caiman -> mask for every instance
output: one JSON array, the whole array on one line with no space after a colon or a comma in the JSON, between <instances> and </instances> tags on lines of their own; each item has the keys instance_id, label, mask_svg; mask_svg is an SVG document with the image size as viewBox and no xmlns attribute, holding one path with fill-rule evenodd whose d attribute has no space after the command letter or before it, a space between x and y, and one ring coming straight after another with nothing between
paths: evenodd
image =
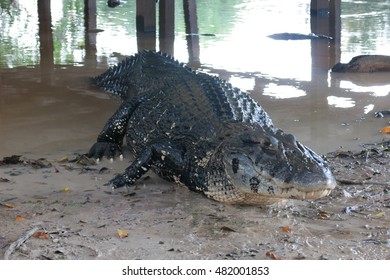
<instances>
[{"instance_id":1,"label":"caiman","mask_svg":"<svg viewBox=\"0 0 390 280\"><path fill-rule=\"evenodd\" d=\"M290 33L278 33L266 36L275 40L312 40L321 39L332 40L332 37L330 37L325 35L310 33L310 34Z\"/></svg>"},{"instance_id":2,"label":"caiman","mask_svg":"<svg viewBox=\"0 0 390 280\"><path fill-rule=\"evenodd\" d=\"M108 183L115 188L132 185L151 168L164 179L186 185L191 190L201 192L212 199L231 204L269 204L284 199L315 199L328 195L335 186L335 180L325 160L308 148L296 140L294 136L274 127L269 115L251 97L220 78L200 72L196 72L165 54L145 50L132 56L93 79L96 85L115 95L120 96L123 101L118 109L105 125L87 156L99 159L105 156L112 158L122 154L122 146L124 135L127 140L127 145L136 157L123 174L117 176Z\"/></svg>"},{"instance_id":3,"label":"caiman","mask_svg":"<svg viewBox=\"0 0 390 280\"><path fill-rule=\"evenodd\" d=\"M362 73L385 72L390 72L390 56L380 55L361 55L353 58L347 63L337 63L332 67L331 71L338 73Z\"/></svg>"}]
</instances>

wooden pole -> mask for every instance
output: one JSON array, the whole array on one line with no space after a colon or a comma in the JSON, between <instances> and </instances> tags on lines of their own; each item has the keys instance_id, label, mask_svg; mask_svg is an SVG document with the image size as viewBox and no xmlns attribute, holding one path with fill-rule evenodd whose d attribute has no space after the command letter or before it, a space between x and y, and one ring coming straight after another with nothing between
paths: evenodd
<instances>
[{"instance_id":1,"label":"wooden pole","mask_svg":"<svg viewBox=\"0 0 390 280\"><path fill-rule=\"evenodd\" d=\"M330 0L329 19L329 25L330 35L333 39L334 37L334 42L340 44L341 38L341 0Z\"/></svg>"},{"instance_id":2,"label":"wooden pole","mask_svg":"<svg viewBox=\"0 0 390 280\"><path fill-rule=\"evenodd\" d=\"M96 0L84 0L84 14L85 36L85 47L86 55L85 60L86 64L96 63L96 54L97 50L96 45L97 43L96 38L97 32L96 34L97 22L96 17L97 11L96 4Z\"/></svg>"},{"instance_id":3,"label":"wooden pole","mask_svg":"<svg viewBox=\"0 0 390 280\"><path fill-rule=\"evenodd\" d=\"M327 16L329 12L329 0L311 0L310 12L311 16Z\"/></svg>"},{"instance_id":4,"label":"wooden pole","mask_svg":"<svg viewBox=\"0 0 390 280\"><path fill-rule=\"evenodd\" d=\"M40 55L40 61L42 81L50 85L53 79L54 57L54 47L52 31L51 18L51 0L38 0L38 7L39 29Z\"/></svg>"},{"instance_id":5,"label":"wooden pole","mask_svg":"<svg viewBox=\"0 0 390 280\"><path fill-rule=\"evenodd\" d=\"M154 0L137 0L136 3L136 28L137 32L143 33L156 32L156 1Z\"/></svg>"},{"instance_id":6,"label":"wooden pole","mask_svg":"<svg viewBox=\"0 0 390 280\"><path fill-rule=\"evenodd\" d=\"M310 17L311 23L311 32L317 34L330 36L329 27L329 5L328 0L311 0L311 19Z\"/></svg>"},{"instance_id":7,"label":"wooden pole","mask_svg":"<svg viewBox=\"0 0 390 280\"><path fill-rule=\"evenodd\" d=\"M175 18L175 0L159 0L159 31L160 51L173 55L174 55L174 46L175 24L174 25Z\"/></svg>"},{"instance_id":8,"label":"wooden pole","mask_svg":"<svg viewBox=\"0 0 390 280\"><path fill-rule=\"evenodd\" d=\"M330 67L331 67L336 63L340 61L341 55L341 0L330 0L330 4L329 25L330 35L333 39L333 44L330 45L329 52L331 56L330 63Z\"/></svg>"},{"instance_id":9,"label":"wooden pole","mask_svg":"<svg viewBox=\"0 0 390 280\"><path fill-rule=\"evenodd\" d=\"M189 56L189 60L188 64L196 67L199 65L200 57L200 53L199 34L197 18L197 12L196 1L190 0L183 0L184 13L185 19L186 35Z\"/></svg>"},{"instance_id":10,"label":"wooden pole","mask_svg":"<svg viewBox=\"0 0 390 280\"><path fill-rule=\"evenodd\" d=\"M197 12L196 1L190 0L183 0L184 14L185 18L185 22L186 34L189 35L198 35L199 30L198 32Z\"/></svg>"}]
</instances>

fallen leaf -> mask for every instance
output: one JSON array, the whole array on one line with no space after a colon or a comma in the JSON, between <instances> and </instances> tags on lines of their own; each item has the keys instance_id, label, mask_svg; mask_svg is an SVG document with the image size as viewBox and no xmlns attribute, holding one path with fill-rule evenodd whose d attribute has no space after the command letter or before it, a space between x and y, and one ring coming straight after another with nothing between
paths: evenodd
<instances>
[{"instance_id":1,"label":"fallen leaf","mask_svg":"<svg viewBox=\"0 0 390 280\"><path fill-rule=\"evenodd\" d=\"M381 217L385 216L385 212L380 212L374 215L377 217Z\"/></svg>"},{"instance_id":2,"label":"fallen leaf","mask_svg":"<svg viewBox=\"0 0 390 280\"><path fill-rule=\"evenodd\" d=\"M283 228L282 226L282 231L286 233L291 233L292 231L292 229L288 226L284 226Z\"/></svg>"},{"instance_id":3,"label":"fallen leaf","mask_svg":"<svg viewBox=\"0 0 390 280\"><path fill-rule=\"evenodd\" d=\"M61 192L68 193L70 192L70 188L66 187L62 189L61 188Z\"/></svg>"},{"instance_id":4,"label":"fallen leaf","mask_svg":"<svg viewBox=\"0 0 390 280\"><path fill-rule=\"evenodd\" d=\"M27 220L23 217L24 216L19 215L16 215L15 220L19 222Z\"/></svg>"},{"instance_id":5,"label":"fallen leaf","mask_svg":"<svg viewBox=\"0 0 390 280\"><path fill-rule=\"evenodd\" d=\"M75 158L76 159L69 160L70 163L72 163L74 162L78 164L83 166L92 165L96 165L96 161L93 159L88 158L86 155L80 155Z\"/></svg>"},{"instance_id":6,"label":"fallen leaf","mask_svg":"<svg viewBox=\"0 0 390 280\"><path fill-rule=\"evenodd\" d=\"M105 174L109 173L109 169L105 167L103 167L97 172L100 174Z\"/></svg>"},{"instance_id":7,"label":"fallen leaf","mask_svg":"<svg viewBox=\"0 0 390 280\"><path fill-rule=\"evenodd\" d=\"M384 135L389 134L390 134L390 126L387 126L383 128L380 130L380 133Z\"/></svg>"},{"instance_id":8,"label":"fallen leaf","mask_svg":"<svg viewBox=\"0 0 390 280\"><path fill-rule=\"evenodd\" d=\"M33 235L31 236L35 238L45 239L49 239L49 237L46 233L38 231L39 232L37 232Z\"/></svg>"},{"instance_id":9,"label":"fallen leaf","mask_svg":"<svg viewBox=\"0 0 390 280\"><path fill-rule=\"evenodd\" d=\"M27 163L32 167L37 169L44 168L48 168L52 167L52 163L50 163L47 159L43 158L41 158L36 160L32 159L27 160Z\"/></svg>"},{"instance_id":10,"label":"fallen leaf","mask_svg":"<svg viewBox=\"0 0 390 280\"><path fill-rule=\"evenodd\" d=\"M21 155L11 155L13 156L6 157L5 156L1 162L5 164L16 164L21 163L24 161L20 160Z\"/></svg>"},{"instance_id":11,"label":"fallen leaf","mask_svg":"<svg viewBox=\"0 0 390 280\"><path fill-rule=\"evenodd\" d=\"M220 228L222 231L229 232L235 232L237 231L227 226L223 226Z\"/></svg>"},{"instance_id":12,"label":"fallen leaf","mask_svg":"<svg viewBox=\"0 0 390 280\"><path fill-rule=\"evenodd\" d=\"M323 211L319 211L318 215L320 219L325 220L330 218L331 214L327 212Z\"/></svg>"},{"instance_id":13,"label":"fallen leaf","mask_svg":"<svg viewBox=\"0 0 390 280\"><path fill-rule=\"evenodd\" d=\"M266 256L272 259L277 260L281 260L281 257L280 257L274 253L270 251L267 251L266 254Z\"/></svg>"},{"instance_id":14,"label":"fallen leaf","mask_svg":"<svg viewBox=\"0 0 390 280\"><path fill-rule=\"evenodd\" d=\"M11 204L5 203L0 203L0 207L1 206L9 208L15 208L15 206Z\"/></svg>"},{"instance_id":15,"label":"fallen leaf","mask_svg":"<svg viewBox=\"0 0 390 280\"><path fill-rule=\"evenodd\" d=\"M122 230L118 229L117 232L117 233L120 239L121 237L121 239L127 237L128 235L128 231L126 230Z\"/></svg>"},{"instance_id":16,"label":"fallen leaf","mask_svg":"<svg viewBox=\"0 0 390 280\"><path fill-rule=\"evenodd\" d=\"M59 163L64 163L69 161L69 158L66 156L64 156L60 158L56 161Z\"/></svg>"},{"instance_id":17,"label":"fallen leaf","mask_svg":"<svg viewBox=\"0 0 390 280\"><path fill-rule=\"evenodd\" d=\"M131 192L123 194L124 197L131 197L136 195L136 193L134 192Z\"/></svg>"}]
</instances>

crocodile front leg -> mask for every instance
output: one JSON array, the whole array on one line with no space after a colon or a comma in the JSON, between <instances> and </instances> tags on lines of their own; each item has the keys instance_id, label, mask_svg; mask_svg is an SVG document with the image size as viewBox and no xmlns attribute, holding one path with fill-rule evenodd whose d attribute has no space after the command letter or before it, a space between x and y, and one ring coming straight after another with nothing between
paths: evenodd
<instances>
[{"instance_id":1,"label":"crocodile front leg","mask_svg":"<svg viewBox=\"0 0 390 280\"><path fill-rule=\"evenodd\" d=\"M163 143L155 143L146 147L140 154L125 171L123 174L119 175L110 181L107 185L111 185L115 188L132 185L153 166L160 170L162 174L164 170L176 170L175 174L166 174L167 176L174 175L180 176L180 173L186 173L188 165L180 148L174 147L169 144Z\"/></svg>"},{"instance_id":2,"label":"crocodile front leg","mask_svg":"<svg viewBox=\"0 0 390 280\"><path fill-rule=\"evenodd\" d=\"M111 118L107 122L98 136L97 141L91 148L86 156L94 158L101 159L104 155L110 158L114 158L118 154L122 155L122 149L123 139L125 134L128 121L130 117L138 105L139 103L132 100L128 100L121 104L121 105Z\"/></svg>"}]
</instances>

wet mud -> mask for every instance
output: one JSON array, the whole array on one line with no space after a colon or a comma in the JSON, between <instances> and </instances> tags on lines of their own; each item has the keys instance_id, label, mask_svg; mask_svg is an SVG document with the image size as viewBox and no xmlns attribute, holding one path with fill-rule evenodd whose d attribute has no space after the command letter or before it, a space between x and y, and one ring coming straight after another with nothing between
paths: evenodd
<instances>
[{"instance_id":1,"label":"wet mud","mask_svg":"<svg viewBox=\"0 0 390 280\"><path fill-rule=\"evenodd\" d=\"M338 182L336 189L327 197L314 201L285 201L269 206L248 207L225 205L206 198L200 194L189 191L185 187L161 180L152 171L132 188L114 191L103 185L116 174L122 172L132 157L126 152L124 161L103 161L97 165L92 161L78 155L53 155L49 158L30 158L26 155L4 157L0 162L0 213L1 217L0 236L0 257L10 259L316 259L390 259L390 141L368 145L357 151L341 150L326 154Z\"/></svg>"}]
</instances>

